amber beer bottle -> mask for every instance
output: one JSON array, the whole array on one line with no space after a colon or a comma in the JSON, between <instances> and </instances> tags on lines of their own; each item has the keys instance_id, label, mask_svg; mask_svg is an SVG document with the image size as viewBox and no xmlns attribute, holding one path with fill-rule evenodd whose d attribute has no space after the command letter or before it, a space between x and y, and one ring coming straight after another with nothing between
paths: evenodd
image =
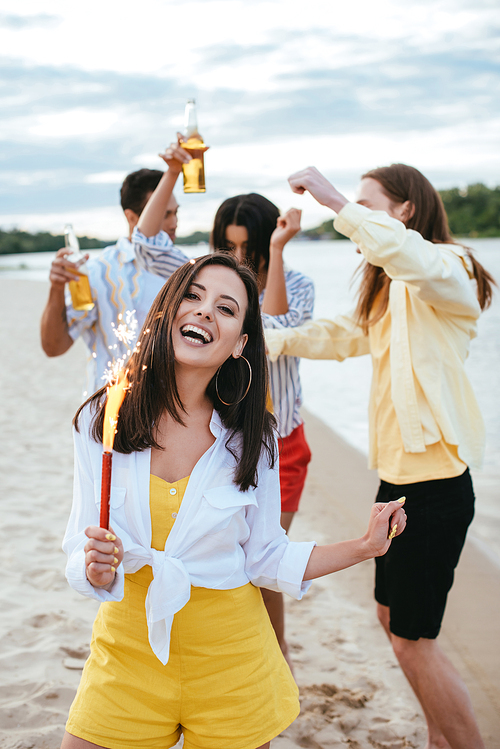
<instances>
[{"instance_id":1,"label":"amber beer bottle","mask_svg":"<svg viewBox=\"0 0 500 749\"><path fill-rule=\"evenodd\" d=\"M187 101L185 112L185 141L181 142L181 146L189 152L193 159L188 163L183 165L184 193L198 193L205 192L204 153L209 148L204 144L202 136L198 133L198 128L196 110L196 104L194 98Z\"/></svg>"},{"instance_id":2,"label":"amber beer bottle","mask_svg":"<svg viewBox=\"0 0 500 749\"><path fill-rule=\"evenodd\" d=\"M85 256L80 249L78 240L71 224L67 224L64 229L65 246L72 251L66 257L70 262L75 263L78 267L79 279L69 282L69 288L74 309L79 311L84 310L90 310L95 306L92 298L89 280L85 267Z\"/></svg>"}]
</instances>

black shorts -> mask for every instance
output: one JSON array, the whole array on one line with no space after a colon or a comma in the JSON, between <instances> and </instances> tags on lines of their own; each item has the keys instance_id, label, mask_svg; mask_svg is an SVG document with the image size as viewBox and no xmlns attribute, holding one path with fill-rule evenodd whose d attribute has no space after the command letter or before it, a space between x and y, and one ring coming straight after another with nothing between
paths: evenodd
<instances>
[{"instance_id":1,"label":"black shorts","mask_svg":"<svg viewBox=\"0 0 500 749\"><path fill-rule=\"evenodd\" d=\"M417 640L421 637L433 639L438 635L444 613L447 596L454 580L454 571L464 544L467 530L474 516L474 493L468 468L461 476L448 479L442 479L401 485L397 485L382 481L375 502L387 502L406 495L405 510L407 517L407 525L402 535L394 539L388 551L384 556L376 558L375 595L377 602L390 608L390 630L394 635L411 640Z\"/></svg>"}]
</instances>

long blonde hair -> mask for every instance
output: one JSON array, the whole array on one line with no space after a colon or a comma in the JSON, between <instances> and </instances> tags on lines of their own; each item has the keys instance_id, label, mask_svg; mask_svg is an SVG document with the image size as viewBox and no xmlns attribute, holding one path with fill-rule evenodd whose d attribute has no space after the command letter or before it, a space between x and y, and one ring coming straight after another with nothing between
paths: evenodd
<instances>
[{"instance_id":1,"label":"long blonde hair","mask_svg":"<svg viewBox=\"0 0 500 749\"><path fill-rule=\"evenodd\" d=\"M434 243L447 244L457 244L450 234L447 216L440 196L423 174L413 167L403 164L394 164L387 167L376 168L362 175L362 179L371 178L379 182L386 196L397 205L409 201L414 207L413 215L405 221L406 228L416 230L423 238ZM361 274L355 317L366 333L369 327L379 321L386 312L389 298L390 279L382 268L372 265L365 260L357 271ZM471 248L464 246L467 254L471 261L477 286L478 301L483 311L491 304L493 287L497 283L475 257ZM375 299L378 303L375 309Z\"/></svg>"}]
</instances>

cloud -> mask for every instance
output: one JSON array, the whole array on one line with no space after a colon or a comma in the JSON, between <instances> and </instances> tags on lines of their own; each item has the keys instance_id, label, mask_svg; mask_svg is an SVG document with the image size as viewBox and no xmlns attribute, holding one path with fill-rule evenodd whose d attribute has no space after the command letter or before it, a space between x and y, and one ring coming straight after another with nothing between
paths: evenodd
<instances>
[{"instance_id":1,"label":"cloud","mask_svg":"<svg viewBox=\"0 0 500 749\"><path fill-rule=\"evenodd\" d=\"M92 174L88 174L85 178L85 182L91 184L106 184L121 185L126 177L126 172L122 171L109 171Z\"/></svg>"},{"instance_id":2,"label":"cloud","mask_svg":"<svg viewBox=\"0 0 500 749\"><path fill-rule=\"evenodd\" d=\"M284 18L281 2L231 3L231 17L225 0L167 4L154 0L143 0L149 13L126 23L115 0L109 0L89 52L87 27L96 0L90 0L88 12L75 14L68 7L57 33L46 20L59 5L47 0L47 16L19 16L23 21L9 21L12 41L4 45L5 34L0 35L0 106L3 115L0 130L0 203L3 216L84 212L88 221L94 208L117 205L117 189L124 174L144 166L163 168L157 156L182 127L185 99L197 98L200 130L211 147L207 155L208 194L199 198L186 198L185 225L212 221L209 212L223 199L238 192L261 191L285 209L290 201L285 177L295 169L315 162L352 195L358 174L371 166L401 159L419 166L442 186L481 179L491 183L500 164L487 153L498 153L500 110L500 47L495 5L487 0L409 0L404 7L390 0L363 4L363 14L356 5L342 7L334 24L323 23L332 9L327 0L309 0L307 17L299 0L290 0ZM165 40L165 21L179 23L184 32ZM181 19L197 12L202 26L186 30ZM137 40L147 38L147 53Z\"/></svg>"},{"instance_id":3,"label":"cloud","mask_svg":"<svg viewBox=\"0 0 500 749\"><path fill-rule=\"evenodd\" d=\"M20 15L0 13L0 27L15 30L21 30L33 28L37 28L50 27L58 24L62 19L57 16L47 14L25 15Z\"/></svg>"}]
</instances>

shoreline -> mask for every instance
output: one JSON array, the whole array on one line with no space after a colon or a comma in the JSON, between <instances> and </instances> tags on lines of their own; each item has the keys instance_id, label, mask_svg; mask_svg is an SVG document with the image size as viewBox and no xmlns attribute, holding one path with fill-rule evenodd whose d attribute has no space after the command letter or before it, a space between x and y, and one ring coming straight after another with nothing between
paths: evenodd
<instances>
[{"instance_id":1,"label":"shoreline","mask_svg":"<svg viewBox=\"0 0 500 749\"><path fill-rule=\"evenodd\" d=\"M71 591L64 578L65 559L60 547L71 503L73 454L70 421L78 406L84 379L85 346L78 341L65 356L49 360L40 349L38 329L48 285L26 280L14 281L0 278L0 334L6 365L2 373L4 400L0 461L4 482L2 500L4 522L0 527L0 554L3 562L4 582L0 596L0 745L5 749L57 749L68 713L87 653L96 603ZM273 749L295 749L301 747L373 747L421 749L425 742L422 716L375 615L373 600L373 564L368 562L316 581L301 603L287 599L287 631L302 701L302 714L272 745ZM442 645L467 681L488 749L500 749L500 657L497 632L500 615L500 573L474 543L467 543L459 566L443 627ZM366 467L366 457L315 417L305 411L305 427L313 455L303 500L290 532L292 540L314 539L320 544L363 534L378 480Z\"/></svg>"}]
</instances>

